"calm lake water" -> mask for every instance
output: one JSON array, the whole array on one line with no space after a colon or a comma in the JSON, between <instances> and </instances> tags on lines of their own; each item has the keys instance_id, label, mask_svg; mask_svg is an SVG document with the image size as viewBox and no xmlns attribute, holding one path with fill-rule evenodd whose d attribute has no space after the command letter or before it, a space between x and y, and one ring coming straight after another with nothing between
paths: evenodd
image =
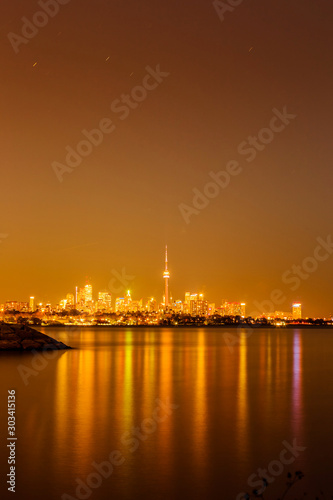
<instances>
[{"instance_id":1,"label":"calm lake water","mask_svg":"<svg viewBox=\"0 0 333 500\"><path fill-rule=\"evenodd\" d=\"M333 492L333 330L292 330L258 329L250 335L243 331L220 329L158 329L128 328L39 329L45 333L78 349L56 353L51 360L38 359L31 354L1 354L0 359L0 498L44 500L79 498L104 500L235 499L243 491L252 491L248 478L258 482L258 469L269 469L275 473L264 498L275 500L283 493L287 472L304 471L305 477L287 497L293 499L307 491L310 499L324 489L329 499ZM16 389L17 405L17 492L15 496L7 491L6 405L8 389ZM286 447L285 442L301 447L293 463L281 465L280 455ZM102 478L93 466L109 460L110 454L115 451L113 458L117 464L108 478ZM89 477L91 494L83 488L76 493L77 479L86 483ZM289 451L284 455L289 461L293 456Z\"/></svg>"}]
</instances>

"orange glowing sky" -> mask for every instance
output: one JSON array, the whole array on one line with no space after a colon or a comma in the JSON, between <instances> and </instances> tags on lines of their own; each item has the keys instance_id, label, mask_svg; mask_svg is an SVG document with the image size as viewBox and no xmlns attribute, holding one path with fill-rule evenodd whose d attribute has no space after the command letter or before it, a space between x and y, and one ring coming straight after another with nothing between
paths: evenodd
<instances>
[{"instance_id":1,"label":"orange glowing sky","mask_svg":"<svg viewBox=\"0 0 333 500\"><path fill-rule=\"evenodd\" d=\"M90 276L95 291L107 287L114 270L135 276L130 286L134 299L154 295L161 300L164 244L168 243L171 276L170 295L182 299L186 290L204 292L209 300L219 304L222 299L247 302L249 313L276 289L282 290L286 300L275 309L288 311L294 299L301 301L306 316L327 315L333 311L331 284L333 254L293 291L282 280L282 274L313 254L318 238L331 235L332 125L332 2L246 0L220 20L212 2L203 0L157 2L70 1L15 53L7 36L9 32L21 34L23 16L31 20L40 7L34 0L1 3L1 106L2 144L1 211L0 238L1 276L0 300L27 300L31 294L39 300L57 302ZM228 161L237 159L243 171L186 225L178 206L192 203L194 187L202 191L212 171L224 170ZM116 128L60 183L52 168L53 161L65 162L66 146L75 147L84 138L81 131L94 129L103 118L112 119ZM236 150L240 144L269 124L275 108L282 110L284 106L297 117L250 162ZM147 67L157 67L170 74L123 120L110 109L111 103L142 83Z\"/></svg>"}]
</instances>

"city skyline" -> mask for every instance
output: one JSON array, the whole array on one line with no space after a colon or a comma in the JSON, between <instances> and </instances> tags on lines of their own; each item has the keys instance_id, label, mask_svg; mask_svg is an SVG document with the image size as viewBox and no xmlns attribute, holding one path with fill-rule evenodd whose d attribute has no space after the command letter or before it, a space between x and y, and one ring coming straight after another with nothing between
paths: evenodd
<instances>
[{"instance_id":1,"label":"city skyline","mask_svg":"<svg viewBox=\"0 0 333 500\"><path fill-rule=\"evenodd\" d=\"M43 302L35 301L35 296L30 296L28 302L13 300L7 300L1 306L2 312L14 309L16 303L18 310L25 312L33 312L39 310L73 310L84 311L92 313L102 311L108 312L126 310L130 311L149 310L153 311L166 310L183 313L200 314L208 316L215 313L227 315L238 315L245 317L246 302L237 300L223 299L214 300L199 291L195 292L183 291L184 302L181 297L173 297L169 290L169 284L170 274L168 266L168 248L166 244L165 251L163 279L164 283L164 293L160 301L158 296L153 297L151 293L147 296L132 298L133 289L130 282L125 279L133 279L133 276L126 276L124 268L122 275L114 273L123 287L114 289L114 280L110 281L109 288L95 291L90 278L86 277L86 284L82 286L75 286L73 293L69 290L65 297L53 304L49 301ZM291 305L284 308L279 307L283 301L281 295L277 298L275 290L271 295L272 301L255 302L256 310L248 311L247 316L257 317L261 316L283 318L289 317L295 319L302 318L302 303L294 301ZM197 306L192 310L191 304L195 302ZM323 317L333 317L330 313ZM130 304L132 309L128 308Z\"/></svg>"}]
</instances>

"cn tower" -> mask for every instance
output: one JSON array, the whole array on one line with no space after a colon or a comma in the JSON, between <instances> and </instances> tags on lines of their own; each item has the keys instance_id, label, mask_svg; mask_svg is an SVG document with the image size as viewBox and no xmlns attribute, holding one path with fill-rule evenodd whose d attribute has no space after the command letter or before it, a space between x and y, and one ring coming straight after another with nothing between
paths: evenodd
<instances>
[{"instance_id":1,"label":"cn tower","mask_svg":"<svg viewBox=\"0 0 333 500\"><path fill-rule=\"evenodd\" d=\"M168 268L167 245L165 249L165 269L163 275L163 277L165 281L165 307L168 307L169 303L169 282L170 274Z\"/></svg>"}]
</instances>

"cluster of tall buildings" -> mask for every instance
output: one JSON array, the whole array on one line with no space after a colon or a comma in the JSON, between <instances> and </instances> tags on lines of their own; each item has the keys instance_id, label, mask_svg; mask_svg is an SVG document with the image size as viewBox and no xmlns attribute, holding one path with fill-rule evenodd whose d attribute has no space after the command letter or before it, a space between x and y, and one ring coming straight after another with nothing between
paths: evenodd
<instances>
[{"instance_id":1,"label":"cluster of tall buildings","mask_svg":"<svg viewBox=\"0 0 333 500\"><path fill-rule=\"evenodd\" d=\"M55 307L50 304L36 303L34 297L30 297L29 302L8 301L0 307L3 312L15 311L25 313L39 312L43 314L59 313L63 311L89 314L102 313L127 313L143 311L150 313L157 312L172 312L194 316L203 316L208 317L214 314L225 316L233 316L246 317L246 304L242 302L229 302L223 299L220 306L206 300L203 293L197 292L186 292L183 300L174 300L170 294L169 289L170 272L168 268L168 252L166 246L163 277L164 283L164 293L161 303L151 296L145 300L133 300L130 289L126 291L123 296L113 297L108 290L98 292L96 300L93 296L93 288L88 279L84 286L75 288L74 293L69 293ZM262 314L269 319L279 318L284 319L302 319L301 303L293 303L292 312L276 311L272 313Z\"/></svg>"},{"instance_id":2,"label":"cluster of tall buildings","mask_svg":"<svg viewBox=\"0 0 333 500\"><path fill-rule=\"evenodd\" d=\"M83 313L102 313L119 312L123 313L143 311L154 312L169 310L185 314L207 316L214 313L217 309L221 311L225 308L226 314L245 315L245 304L230 303L229 307L223 306L216 308L214 304L209 303L204 297L203 293L196 293L186 292L184 300L174 300L168 295L168 287L160 303L154 298L150 297L145 300L134 300L130 290L125 291L124 296L114 297L107 291L99 291L97 297L97 301L93 299L92 285L88 282L84 287L75 289L75 294L67 294L66 299L61 300L56 306L56 310L70 310L74 309ZM40 304L41 308L44 305Z\"/></svg>"},{"instance_id":3,"label":"cluster of tall buildings","mask_svg":"<svg viewBox=\"0 0 333 500\"><path fill-rule=\"evenodd\" d=\"M72 310L74 309L80 312L86 312L90 313L97 312L112 312L112 296L107 290L98 292L98 296L96 302L93 298L93 289L91 283L87 282L85 286L81 287L75 287L75 294L69 293L67 294L65 299L61 300L57 308L64 310Z\"/></svg>"}]
</instances>

